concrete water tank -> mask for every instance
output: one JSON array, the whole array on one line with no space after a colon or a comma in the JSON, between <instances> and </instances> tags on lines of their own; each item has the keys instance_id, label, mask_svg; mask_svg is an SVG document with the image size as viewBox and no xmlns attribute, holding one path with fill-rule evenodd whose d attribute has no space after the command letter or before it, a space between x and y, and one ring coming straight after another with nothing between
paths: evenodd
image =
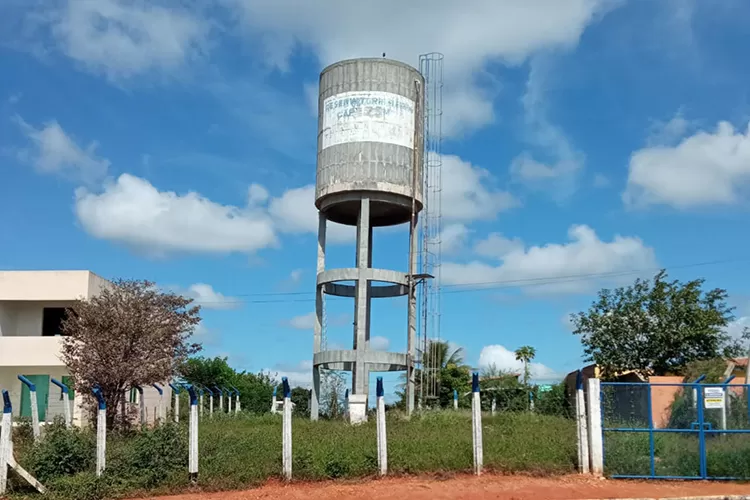
<instances>
[{"instance_id":1,"label":"concrete water tank","mask_svg":"<svg viewBox=\"0 0 750 500\"><path fill-rule=\"evenodd\" d=\"M356 225L360 208L359 199L365 194L370 200L370 225L385 226L409 222L414 198L416 213L422 209L422 158L423 142L422 97L424 78L415 68L403 63L383 58L366 58L341 61L326 67L320 75L316 206L329 220L348 225ZM417 171L412 170L416 163Z\"/></svg>"}]
</instances>

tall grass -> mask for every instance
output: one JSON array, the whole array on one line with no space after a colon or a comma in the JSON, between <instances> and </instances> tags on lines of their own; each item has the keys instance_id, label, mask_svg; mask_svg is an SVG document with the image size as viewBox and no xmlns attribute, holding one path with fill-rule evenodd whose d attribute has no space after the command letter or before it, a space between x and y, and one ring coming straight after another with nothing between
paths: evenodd
<instances>
[{"instance_id":1,"label":"tall grass","mask_svg":"<svg viewBox=\"0 0 750 500\"><path fill-rule=\"evenodd\" d=\"M144 493L162 493L187 489L187 428L183 422L124 435L111 435L108 440L107 470L101 479L93 474L93 432L70 430L59 427L49 430L40 444L17 450L19 461L33 473L43 477L51 498L91 500ZM270 478L281 477L281 418L277 415L258 416L242 415L234 416L218 415L201 421L199 446L200 462L199 486L207 490L234 489L256 485ZM574 471L576 454L575 429L573 420L528 413L503 413L483 420L485 466L490 470L552 474ZM396 413L388 414L388 437L389 471L393 474L439 473L469 471L472 467L471 419L469 412L432 412L407 420ZM295 479L314 480L375 476L377 470L375 420L354 427L340 421L310 421L296 418L293 424L293 473ZM13 486L15 496L34 495L17 480Z\"/></svg>"}]
</instances>

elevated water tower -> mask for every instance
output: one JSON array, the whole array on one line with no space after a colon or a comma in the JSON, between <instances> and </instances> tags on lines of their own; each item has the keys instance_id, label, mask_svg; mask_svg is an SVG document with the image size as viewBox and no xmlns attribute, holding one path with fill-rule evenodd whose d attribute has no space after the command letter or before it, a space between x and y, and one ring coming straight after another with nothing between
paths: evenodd
<instances>
[{"instance_id":1,"label":"elevated water tower","mask_svg":"<svg viewBox=\"0 0 750 500\"><path fill-rule=\"evenodd\" d=\"M406 64L383 58L368 58L341 61L326 67L320 75L316 204L319 214L316 302L316 319L314 331L312 419L318 419L320 391L320 369L352 371L352 386L349 398L349 413L352 422L365 421L370 371L408 371L407 404L410 413L414 407L414 363L416 355L416 303L415 286L421 277L417 274L417 218L423 206L424 94L424 79L418 70ZM371 300L408 295L408 312L405 330L407 337L407 353L370 351L370 312ZM408 271L372 268L372 228L409 223ZM353 348L348 350L324 350L324 294L354 298ZM325 269L326 228L329 221L357 227L355 268Z\"/></svg>"}]
</instances>

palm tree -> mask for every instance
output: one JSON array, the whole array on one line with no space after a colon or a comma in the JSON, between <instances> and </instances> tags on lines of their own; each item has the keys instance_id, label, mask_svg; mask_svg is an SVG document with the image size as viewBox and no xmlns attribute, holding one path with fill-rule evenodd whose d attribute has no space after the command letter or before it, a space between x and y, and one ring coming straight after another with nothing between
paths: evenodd
<instances>
[{"instance_id":1,"label":"palm tree","mask_svg":"<svg viewBox=\"0 0 750 500\"><path fill-rule=\"evenodd\" d=\"M440 397L442 390L441 377L449 367L465 369L464 358L464 349L460 347L452 347L448 341L430 340L427 344L426 348L418 349L418 356L421 361L419 369L415 369L415 391L418 397L420 392L427 396ZM401 382L396 393L401 399L405 401L406 374L400 376ZM422 382L425 390L420 391ZM450 396L452 400L452 387Z\"/></svg>"},{"instance_id":2,"label":"palm tree","mask_svg":"<svg viewBox=\"0 0 750 500\"><path fill-rule=\"evenodd\" d=\"M517 361L522 361L524 365L524 384L528 385L529 380L530 376L529 363L531 360L535 358L536 350L531 346L522 346L515 351L515 356Z\"/></svg>"}]
</instances>

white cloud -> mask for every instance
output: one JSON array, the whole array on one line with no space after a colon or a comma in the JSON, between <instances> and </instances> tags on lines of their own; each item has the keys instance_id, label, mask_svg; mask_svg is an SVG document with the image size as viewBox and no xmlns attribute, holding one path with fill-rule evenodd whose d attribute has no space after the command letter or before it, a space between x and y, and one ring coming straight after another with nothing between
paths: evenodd
<instances>
[{"instance_id":1,"label":"white cloud","mask_svg":"<svg viewBox=\"0 0 750 500\"><path fill-rule=\"evenodd\" d=\"M260 249L276 245L277 241L272 220L263 211L218 204L193 191L182 195L168 191L160 191L144 179L123 173L115 182L107 183L100 195L80 187L76 192L75 211L79 221L85 230L95 237L123 243L129 246L149 253L162 254L174 252L219 253L242 252L251 253Z\"/></svg>"},{"instance_id":2,"label":"white cloud","mask_svg":"<svg viewBox=\"0 0 750 500\"><path fill-rule=\"evenodd\" d=\"M265 187L259 184L253 183L248 189L248 205L252 207L260 206L265 204L268 200L270 195Z\"/></svg>"},{"instance_id":3,"label":"white cloud","mask_svg":"<svg viewBox=\"0 0 750 500\"><path fill-rule=\"evenodd\" d=\"M518 238L509 239L498 233L490 233L486 239L478 241L475 245L474 250L476 254L486 257L494 258L502 260L507 254L524 250L524 243Z\"/></svg>"},{"instance_id":4,"label":"white cloud","mask_svg":"<svg viewBox=\"0 0 750 500\"><path fill-rule=\"evenodd\" d=\"M594 187L599 188L601 188L608 187L611 183L610 179L606 176L602 174L598 173L594 175L593 182Z\"/></svg>"},{"instance_id":5,"label":"white cloud","mask_svg":"<svg viewBox=\"0 0 750 500\"><path fill-rule=\"evenodd\" d=\"M676 115L667 122L657 121L652 124L651 131L647 140L647 145L655 145L660 146L669 145L673 145L678 141L685 136L692 124L683 115L679 110Z\"/></svg>"},{"instance_id":6,"label":"white cloud","mask_svg":"<svg viewBox=\"0 0 750 500\"><path fill-rule=\"evenodd\" d=\"M303 315L296 316L287 321L286 324L291 327L296 329L305 330L312 330L314 327L316 314L313 312L311 312Z\"/></svg>"},{"instance_id":7,"label":"white cloud","mask_svg":"<svg viewBox=\"0 0 750 500\"><path fill-rule=\"evenodd\" d=\"M639 270L650 270L656 267L655 250L645 245L640 238L616 235L610 242L602 241L591 227L584 225L572 225L568 231L570 242L563 244L550 243L542 246L503 248L500 257L503 263L498 266L479 261L466 263L444 262L442 266L443 284L481 284L507 282L511 286L524 286L527 293L570 293L585 292L606 281L618 281L624 274Z\"/></svg>"},{"instance_id":8,"label":"white cloud","mask_svg":"<svg viewBox=\"0 0 750 500\"><path fill-rule=\"evenodd\" d=\"M727 325L726 331L732 338L737 339L741 339L745 328L750 328L750 316L743 316L736 319Z\"/></svg>"},{"instance_id":9,"label":"white cloud","mask_svg":"<svg viewBox=\"0 0 750 500\"><path fill-rule=\"evenodd\" d=\"M566 330L570 332L574 331L575 330L575 326L572 320L571 319L571 313L569 312L570 313L565 313L560 319L561 323Z\"/></svg>"},{"instance_id":10,"label":"white cloud","mask_svg":"<svg viewBox=\"0 0 750 500\"><path fill-rule=\"evenodd\" d=\"M301 283L304 272L303 269L295 269L290 272L288 277L284 279L278 284L278 288L283 291L290 292L297 289Z\"/></svg>"},{"instance_id":11,"label":"white cloud","mask_svg":"<svg viewBox=\"0 0 750 500\"><path fill-rule=\"evenodd\" d=\"M193 336L191 337L190 341L194 342L199 343L205 346L208 345L215 345L218 340L218 334L216 331L205 326L203 322L196 324L193 332Z\"/></svg>"},{"instance_id":12,"label":"white cloud","mask_svg":"<svg viewBox=\"0 0 750 500\"><path fill-rule=\"evenodd\" d=\"M478 0L469 8L457 2L421 0L405 3L394 0L343 3L338 0L323 0L316 2L283 2L267 0L225 0L236 6L248 34L262 43L264 57L269 63L285 70L294 51L302 44L316 53L323 65L345 58L369 56L378 57L385 51L388 57L417 65L417 54L437 51L445 54L445 110L444 131L453 134L486 124L493 119L491 100L492 93L483 92L475 80L477 75L491 60L515 65L537 51L562 46L575 46L585 28L615 2L605 0L543 0L531 3L524 0L499 1L495 0ZM429 22L416 22L425 12L429 12Z\"/></svg>"},{"instance_id":13,"label":"white cloud","mask_svg":"<svg viewBox=\"0 0 750 500\"><path fill-rule=\"evenodd\" d=\"M575 188L576 174L584 167L585 155L574 147L562 129L548 118L545 96L551 71L549 58L540 56L532 59L525 93L522 98L529 141L538 148L549 158L549 162L540 162L528 151L522 152L511 161L510 172L516 180L530 187L553 190L556 197L564 197L570 195Z\"/></svg>"},{"instance_id":14,"label":"white cloud","mask_svg":"<svg viewBox=\"0 0 750 500\"><path fill-rule=\"evenodd\" d=\"M66 55L96 72L101 73L113 80L125 78L154 70L174 70L184 63L201 56L206 48L211 22L196 12L191 12L176 5L162 6L158 2L143 0L67 0L63 8L50 17L52 31Z\"/></svg>"},{"instance_id":15,"label":"white cloud","mask_svg":"<svg viewBox=\"0 0 750 500\"><path fill-rule=\"evenodd\" d=\"M268 208L268 212L278 224L280 230L287 233L305 233L318 234L318 212L315 206L315 185L308 185L300 188L287 189L280 197L271 199ZM354 227L334 223L329 221L327 225L326 236L326 243L341 243L354 241L356 232Z\"/></svg>"},{"instance_id":16,"label":"white cloud","mask_svg":"<svg viewBox=\"0 0 750 500\"><path fill-rule=\"evenodd\" d=\"M97 142L92 142L84 149L78 146L56 121L50 121L38 130L17 117L17 121L26 135L33 145L32 149L24 150L20 152L21 159L31 162L38 171L46 173L59 173L77 180L89 183L99 180L106 175L110 164L108 160L96 156Z\"/></svg>"},{"instance_id":17,"label":"white cloud","mask_svg":"<svg viewBox=\"0 0 750 500\"><path fill-rule=\"evenodd\" d=\"M439 239L441 244L441 251L443 255L457 254L464 248L469 235L470 231L466 225L459 223L453 223L443 226L439 235Z\"/></svg>"},{"instance_id":18,"label":"white cloud","mask_svg":"<svg viewBox=\"0 0 750 500\"><path fill-rule=\"evenodd\" d=\"M726 205L739 202L750 187L750 123L744 132L736 130L731 123L721 121L714 132L699 131L674 145L652 145L634 152L630 159L627 186L622 198L627 206L638 207L660 204L667 205L680 209L713 205Z\"/></svg>"},{"instance_id":19,"label":"white cloud","mask_svg":"<svg viewBox=\"0 0 750 500\"><path fill-rule=\"evenodd\" d=\"M387 351L390 346L390 341L388 338L381 336L374 336L370 338L370 348L375 351Z\"/></svg>"},{"instance_id":20,"label":"white cloud","mask_svg":"<svg viewBox=\"0 0 750 500\"><path fill-rule=\"evenodd\" d=\"M304 360L294 364L279 364L272 368L263 369L262 371L277 375L279 381L280 383L282 377L287 377L291 387L298 387L310 388L312 385L312 360Z\"/></svg>"},{"instance_id":21,"label":"white cloud","mask_svg":"<svg viewBox=\"0 0 750 500\"><path fill-rule=\"evenodd\" d=\"M477 167L455 155L442 155L442 194L441 201L443 218L450 221L492 220L500 213L518 205L518 201L509 193L492 187L492 176L487 170Z\"/></svg>"},{"instance_id":22,"label":"white cloud","mask_svg":"<svg viewBox=\"0 0 750 500\"><path fill-rule=\"evenodd\" d=\"M315 312L311 312L306 314L296 316L282 322L283 325L300 330L313 330L315 322ZM326 324L329 326L341 326L353 323L349 313L340 313L342 314L329 315L326 320Z\"/></svg>"},{"instance_id":23,"label":"white cloud","mask_svg":"<svg viewBox=\"0 0 750 500\"><path fill-rule=\"evenodd\" d=\"M196 283L191 285L185 290L178 292L183 295L194 299L195 304L199 305L205 309L216 309L218 310L238 308L241 304L241 300L235 297L226 296L214 290L211 285L203 283Z\"/></svg>"},{"instance_id":24,"label":"white cloud","mask_svg":"<svg viewBox=\"0 0 750 500\"><path fill-rule=\"evenodd\" d=\"M493 365L502 370L510 371L521 374L523 373L523 363L515 359L515 353L500 345L489 345L482 348L479 358L479 368L486 368ZM532 361L529 365L531 378L537 381L555 379L560 378L560 375L551 368L543 364Z\"/></svg>"}]
</instances>

